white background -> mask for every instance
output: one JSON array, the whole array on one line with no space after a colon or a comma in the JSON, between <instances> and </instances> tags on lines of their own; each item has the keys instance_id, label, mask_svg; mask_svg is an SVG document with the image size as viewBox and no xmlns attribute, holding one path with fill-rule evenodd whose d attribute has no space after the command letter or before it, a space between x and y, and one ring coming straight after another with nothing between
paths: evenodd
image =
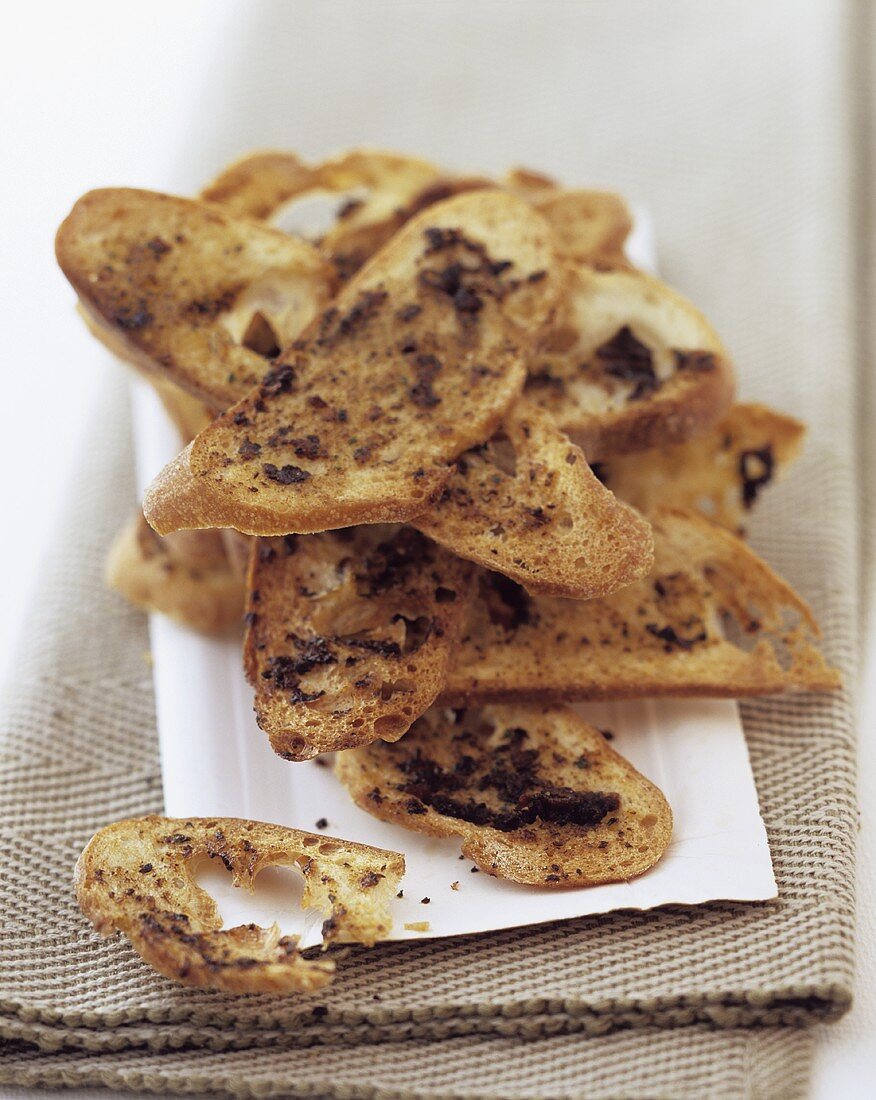
<instances>
[{"instance_id":1,"label":"white background","mask_svg":"<svg viewBox=\"0 0 876 1100\"><path fill-rule=\"evenodd\" d=\"M78 194L93 186L129 184L160 189L195 184L204 176L200 166L181 183L179 166L200 122L215 132L223 121L210 114L222 82L221 59L261 3L234 3L223 0L153 1L147 5L95 2L16 5L13 27L8 14L0 42L0 103L4 156L1 179L0 298L6 308L2 327L4 411L0 433L0 472L4 522L0 547L0 674L5 676L42 560L53 551L48 540L55 515L63 503L93 397L105 369L105 357L94 353L73 310L72 294L52 262L53 231ZM850 1100L874 1095L876 1015L876 929L874 925L876 842L870 804L876 791L876 750L872 737L862 745L861 787L864 805L861 853L859 968L856 1009L840 1023L825 1031L813 1087L819 1100L841 1096ZM544 34L533 0L529 20L503 21L501 4L481 2L496 13L496 34ZM871 642L866 658L867 695L861 729L876 730L876 646ZM329 93L335 57L313 57L314 98ZM435 96L440 96L441 41L424 44L434 55L415 59L421 69L435 68ZM246 150L253 142L232 123L226 142L229 155ZM478 139L490 146L490 134L460 134L459 158L464 165ZM308 9L311 26L317 11L336 18L345 5L316 0ZM353 117L338 121L336 145L346 142L362 103L350 104ZM507 149L509 134L496 135L496 145ZM490 167L489 150L475 167ZM497 96L507 74L497 73ZM366 139L377 143L381 134L369 132ZM411 151L422 151L411 137Z\"/></svg>"}]
</instances>

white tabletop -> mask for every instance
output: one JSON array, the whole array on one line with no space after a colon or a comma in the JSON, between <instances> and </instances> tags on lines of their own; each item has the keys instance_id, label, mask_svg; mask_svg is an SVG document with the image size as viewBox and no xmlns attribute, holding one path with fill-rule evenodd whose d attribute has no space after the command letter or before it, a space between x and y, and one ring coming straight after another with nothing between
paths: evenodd
<instances>
[{"instance_id":1,"label":"white tabletop","mask_svg":"<svg viewBox=\"0 0 876 1100\"><path fill-rule=\"evenodd\" d=\"M0 101L3 105L5 162L1 180L3 218L2 300L7 306L3 331L7 408L0 443L5 513L15 517L0 545L0 675L9 668L24 611L39 579L39 565L83 435L83 423L105 368L73 310L72 294L52 262L53 231L77 195L93 186L124 184L167 189L196 185L208 169L184 158L189 144L202 148L196 133L201 126L220 134L226 121L212 110L222 103L229 132L218 142L230 157L254 144L241 113L260 109L221 88L223 54L245 35L270 35L272 6L264 1L240 5L227 0L155 0L147 7L94 1L60 6L16 5L16 26L0 35ZM811 1093L816 1100L853 1099L873 1096L876 1067L876 816L871 809L876 790L876 744L871 736L862 746L860 775L864 809L860 843L859 969L855 1007L841 1022L823 1029ZM506 78L532 81L533 112L544 109L538 71L499 65L504 52L516 59L530 47L535 57L544 59L550 20L542 18L547 2L483 1L454 7L443 36L431 34L416 62L418 72L432 72L431 84L409 89L416 102L440 101L449 60L470 31L493 19L485 65L495 67L497 97ZM312 100L289 106L290 111L325 111L326 141L319 153L357 140L379 143L383 132L368 125L363 103L340 100L332 78L349 61L340 53L313 61ZM462 119L454 152L458 164L488 169L505 159L515 130L525 131L527 119L517 115L490 133L466 134ZM411 151L447 155L448 137L433 151L426 129L417 142L416 108L403 96L382 107L406 113L410 120L392 127L387 143L406 144ZM861 730L876 729L876 634L870 633ZM307 35L330 5L293 4ZM373 35L391 33L391 19L374 21ZM572 88L564 101L581 111L594 105L577 102ZM692 9L683 2L671 8L677 18ZM404 4L380 4L402 18ZM73 1094L83 1098L108 1095L84 1089ZM402 74L413 59L398 57ZM374 44L362 40L357 48L367 53ZM569 121L571 137L577 124L573 111ZM39 1092L21 1091L6 1095L37 1096ZM334 5L335 19L346 4ZM255 143L265 142L263 126Z\"/></svg>"}]
</instances>

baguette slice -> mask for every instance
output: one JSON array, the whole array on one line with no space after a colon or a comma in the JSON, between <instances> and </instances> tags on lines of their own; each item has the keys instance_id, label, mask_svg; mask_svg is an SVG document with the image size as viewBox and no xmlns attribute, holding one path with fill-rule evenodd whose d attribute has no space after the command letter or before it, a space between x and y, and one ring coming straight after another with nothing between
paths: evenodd
<instances>
[{"instance_id":1,"label":"baguette slice","mask_svg":"<svg viewBox=\"0 0 876 1100\"><path fill-rule=\"evenodd\" d=\"M696 513L667 508L652 514L656 561L649 577L600 600L572 601L530 596L519 586L497 574L481 574L480 593L471 606L469 624L449 670L442 701L455 705L472 702L605 700L669 696L739 697L798 691L829 691L841 686L838 672L829 666L814 643L819 631L807 604L740 539Z\"/></svg>"},{"instance_id":2,"label":"baguette slice","mask_svg":"<svg viewBox=\"0 0 876 1100\"><path fill-rule=\"evenodd\" d=\"M681 444L654 449L639 454L613 457L599 462L595 472L604 483L623 500L646 513L662 506L697 509L718 524L741 534L746 514L753 508L762 491L798 457L806 429L800 421L758 404L735 404L721 421L706 433Z\"/></svg>"},{"instance_id":3,"label":"baguette slice","mask_svg":"<svg viewBox=\"0 0 876 1100\"><path fill-rule=\"evenodd\" d=\"M603 487L588 466L582 452L554 424L549 414L523 400L506 417L501 430L487 443L462 455L441 497L429 511L412 522L415 527L455 553L512 578L531 592L588 600L609 593L648 574L653 562L653 543L649 523Z\"/></svg>"},{"instance_id":4,"label":"baguette slice","mask_svg":"<svg viewBox=\"0 0 876 1100\"><path fill-rule=\"evenodd\" d=\"M217 419L153 483L144 502L147 519L161 533L188 527L228 527L258 535L315 532L354 524L403 521L421 513L450 477L450 462L467 449L488 439L522 389L530 350L554 305L552 236L545 222L522 201L499 191L466 193L430 208L412 221L344 287L335 302L275 364L256 391Z\"/></svg>"},{"instance_id":5,"label":"baguette slice","mask_svg":"<svg viewBox=\"0 0 876 1100\"><path fill-rule=\"evenodd\" d=\"M459 638L471 593L472 567L409 528L369 526L310 536L255 540L250 566L248 623L244 644L244 668L255 693L257 723L268 733L273 749L287 760L304 760L321 753L367 743L376 739L397 740L431 704L443 687L450 655Z\"/></svg>"},{"instance_id":6,"label":"baguette slice","mask_svg":"<svg viewBox=\"0 0 876 1100\"><path fill-rule=\"evenodd\" d=\"M592 270L580 265L567 268L566 291L555 323L541 341L532 362L526 394L554 417L558 425L580 444L591 463L609 456L679 443L712 426L724 415L733 397L733 378L730 363L713 329L694 306L657 279L633 270Z\"/></svg>"},{"instance_id":7,"label":"baguette slice","mask_svg":"<svg viewBox=\"0 0 876 1100\"><path fill-rule=\"evenodd\" d=\"M110 551L107 563L107 583L137 607L147 611L159 612L202 633L215 634L226 632L241 623L244 604L244 586L241 578L230 565L220 533L212 531L194 531L178 532L163 538L155 533L138 512L119 534Z\"/></svg>"},{"instance_id":8,"label":"baguette slice","mask_svg":"<svg viewBox=\"0 0 876 1100\"><path fill-rule=\"evenodd\" d=\"M669 845L673 815L662 793L607 744L602 734L569 709L515 706L456 711L434 707L395 745L375 744L338 755L336 771L358 805L374 816L429 835L462 837L462 853L489 874L517 882L551 887L582 886L629 880L655 865Z\"/></svg>"},{"instance_id":9,"label":"baguette slice","mask_svg":"<svg viewBox=\"0 0 876 1100\"><path fill-rule=\"evenodd\" d=\"M176 384L221 412L259 382L268 371L268 360L293 339L327 302L333 290L334 271L310 244L248 220L237 219L217 205L140 190L106 189L88 193L78 201L58 232L55 248L59 264L76 291L93 330L112 348L142 369Z\"/></svg>"},{"instance_id":10,"label":"baguette slice","mask_svg":"<svg viewBox=\"0 0 876 1100\"><path fill-rule=\"evenodd\" d=\"M100 830L89 842L76 864L75 883L79 906L102 935L123 931L141 958L165 976L182 984L237 993L310 991L323 987L332 979L336 963L328 958L306 959L298 952L296 936L282 936L276 924L268 930L251 924L225 929L214 899L193 881L192 866L199 860L219 858L232 875L234 884L251 891L258 872L270 866L295 867L306 880L301 908L315 908L327 918L323 925L324 949L332 942L352 942L370 945L386 937L391 928L390 904L404 871L404 857L398 853L271 824L231 818L176 819L150 816L117 822Z\"/></svg>"}]
</instances>

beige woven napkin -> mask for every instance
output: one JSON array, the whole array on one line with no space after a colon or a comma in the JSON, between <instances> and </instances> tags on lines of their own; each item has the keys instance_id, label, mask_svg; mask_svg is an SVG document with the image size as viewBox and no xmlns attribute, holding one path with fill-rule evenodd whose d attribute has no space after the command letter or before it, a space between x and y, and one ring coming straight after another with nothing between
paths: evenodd
<instances>
[{"instance_id":1,"label":"beige woven napkin","mask_svg":"<svg viewBox=\"0 0 876 1100\"><path fill-rule=\"evenodd\" d=\"M0 818L5 850L0 880L0 1082L107 1084L162 1093L224 1091L242 1095L382 1095L793 1096L805 1087L808 1039L796 1026L838 1014L850 1001L853 933L854 743L849 697L775 699L745 705L744 719L780 891L777 901L617 914L457 940L388 945L352 954L329 993L310 998L232 997L176 989L146 970L121 940L99 941L76 910L69 879L78 850L95 828L118 817L161 809L145 621L102 588L101 559L111 535L133 503L126 403L118 385L108 384L84 463L71 486L71 509L50 549L40 594L22 640L0 735ZM583 155L568 151L568 139L585 111L591 180L616 183L654 208L663 269L713 317L737 358L745 397L773 402L812 424L806 456L784 485L772 491L752 533L756 547L809 598L825 630L828 655L854 683L858 576L852 242L847 195L853 166L850 136L837 123L847 104L844 4L685 4L623 4L624 18L612 22L612 4L550 5L554 17L569 11L568 49L591 36L601 47L581 60L590 92L558 112L556 91L538 86L530 125L539 118L544 148L512 127L495 132L495 159L524 159L574 175ZM499 98L509 70L478 72L479 96L461 62L458 83L448 81L430 140L437 156L452 146L463 163L465 137L453 144L461 110L471 102L471 141L489 118L482 86L488 75ZM247 129L247 142L313 146L322 126L302 116L278 129ZM532 72L569 74L577 57L556 51L557 33L526 42ZM291 81L296 70L281 34L258 38L265 80ZM370 133L357 100L331 133L332 145ZM349 47L350 79L380 81L380 56L365 62ZM386 143L422 147L401 115L385 128ZM374 16L349 5L348 44ZM295 4L303 39L317 46L320 31ZM520 11L513 3L479 5L471 33L495 10ZM219 99L214 117L245 119L242 105ZM399 23L390 44L405 57L413 31ZM423 5L427 32L448 8ZM636 65L654 50L666 65ZM732 80L723 75L729 56L738 58Z\"/></svg>"}]
</instances>

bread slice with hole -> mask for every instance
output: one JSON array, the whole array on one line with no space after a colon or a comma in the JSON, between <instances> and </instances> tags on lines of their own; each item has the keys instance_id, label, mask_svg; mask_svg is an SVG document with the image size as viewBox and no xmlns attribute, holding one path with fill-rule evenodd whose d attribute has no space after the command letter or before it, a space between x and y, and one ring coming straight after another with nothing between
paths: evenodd
<instances>
[{"instance_id":1,"label":"bread slice with hole","mask_svg":"<svg viewBox=\"0 0 876 1100\"><path fill-rule=\"evenodd\" d=\"M731 365L716 334L698 309L659 280L633 270L601 270L569 265L565 290L553 325L540 342L532 363L526 391L528 398L542 406L583 449L589 461L679 443L717 423L730 406L734 386Z\"/></svg>"},{"instance_id":2,"label":"bread slice with hole","mask_svg":"<svg viewBox=\"0 0 876 1100\"><path fill-rule=\"evenodd\" d=\"M140 609L161 613L195 630L210 634L224 633L241 624L244 605L244 583L230 565L220 533L213 531L194 531L178 532L163 538L155 533L138 512L115 539L108 557L106 570L107 584Z\"/></svg>"},{"instance_id":3,"label":"bread slice with hole","mask_svg":"<svg viewBox=\"0 0 876 1100\"><path fill-rule=\"evenodd\" d=\"M412 529L376 525L309 536L254 540L249 579L249 598L244 653L244 669L255 691L255 712L275 751L288 760L304 760L323 752L344 749L378 739L397 740L434 700L443 687L447 667L465 620L474 568Z\"/></svg>"},{"instance_id":4,"label":"bread slice with hole","mask_svg":"<svg viewBox=\"0 0 876 1100\"><path fill-rule=\"evenodd\" d=\"M285 226L296 214L296 207L328 194L338 196L339 205L333 224L321 235L305 232L330 259L342 278L349 278L418 210L455 192L448 191L421 202L416 201L440 175L439 168L424 160L398 153L367 149L354 149L313 165L305 165L295 154L276 152L256 153L230 166L202 192L205 198L228 206L233 212ZM311 228L295 225L296 230Z\"/></svg>"},{"instance_id":5,"label":"bread slice with hole","mask_svg":"<svg viewBox=\"0 0 876 1100\"><path fill-rule=\"evenodd\" d=\"M221 412L263 379L270 360L325 306L334 288L334 269L310 244L249 220L237 218L213 204L135 189L103 189L82 196L60 228L56 240L57 261L76 292L96 334L140 368L172 382Z\"/></svg>"},{"instance_id":6,"label":"bread slice with hole","mask_svg":"<svg viewBox=\"0 0 876 1100\"><path fill-rule=\"evenodd\" d=\"M144 502L147 519L161 533L189 527L232 527L244 533L263 535L314 532L353 524L404 521L422 512L450 477L452 461L466 449L489 438L522 389L530 352L554 305L552 236L547 224L522 201L504 193L481 191L464 194L431 207L412 221L344 287L332 306L277 360L256 391L214 421L153 483Z\"/></svg>"},{"instance_id":7,"label":"bread slice with hole","mask_svg":"<svg viewBox=\"0 0 876 1100\"><path fill-rule=\"evenodd\" d=\"M685 443L652 449L646 452L604 459L598 463L596 473L603 483L625 501L646 513L663 506L697 509L718 524L742 534L746 518L765 488L774 482L799 455L805 434L805 427L800 421L762 405L741 403L733 406L717 425Z\"/></svg>"},{"instance_id":8,"label":"bread slice with hole","mask_svg":"<svg viewBox=\"0 0 876 1100\"><path fill-rule=\"evenodd\" d=\"M537 706L493 707L458 710L434 707L396 745L375 744L338 755L336 772L358 805L379 818L431 836L460 836L463 854L489 874L516 882L557 888L626 881L650 869L667 850L672 830L672 812L663 794L608 745L601 732L568 709Z\"/></svg>"},{"instance_id":9,"label":"bread slice with hole","mask_svg":"<svg viewBox=\"0 0 876 1100\"><path fill-rule=\"evenodd\" d=\"M290 200L316 187L318 175L314 167L306 163L291 151L265 150L243 156L224 168L219 175L201 191L201 199L219 204L236 216L265 221Z\"/></svg>"},{"instance_id":10,"label":"bread slice with hole","mask_svg":"<svg viewBox=\"0 0 876 1100\"><path fill-rule=\"evenodd\" d=\"M653 542L649 524L633 509L617 500L594 476L582 453L539 407L521 400L505 419L499 432L489 442L462 455L440 498L427 513L413 521L414 526L455 553L501 573L523 585L529 592L584 599L605 595L647 574L653 562Z\"/></svg>"},{"instance_id":11,"label":"bread slice with hole","mask_svg":"<svg viewBox=\"0 0 876 1100\"><path fill-rule=\"evenodd\" d=\"M455 651L441 700L454 705L473 702L608 700L670 696L739 697L803 691L828 691L840 687L840 678L816 646L819 631L808 605L739 538L696 513L667 508L651 514L655 545L655 563L650 576L600 600L576 601L528 596L524 589L499 574L483 572L463 639Z\"/></svg>"},{"instance_id":12,"label":"bread slice with hole","mask_svg":"<svg viewBox=\"0 0 876 1100\"><path fill-rule=\"evenodd\" d=\"M388 936L392 925L390 906L405 870L404 857L398 853L266 823L232 818L173 818L150 816L119 821L100 830L89 842L76 864L75 883L79 905L101 935L123 931L140 957L161 974L184 985L238 993L310 992L331 982L336 965L329 957L305 958L298 951L298 937L283 935L276 925L266 929L252 924L225 929L214 899L196 883L191 872L198 861L219 859L231 874L234 884L252 892L255 877L268 866L293 867L303 875L305 887L300 906L322 912L324 944L352 942L370 945Z\"/></svg>"}]
</instances>

